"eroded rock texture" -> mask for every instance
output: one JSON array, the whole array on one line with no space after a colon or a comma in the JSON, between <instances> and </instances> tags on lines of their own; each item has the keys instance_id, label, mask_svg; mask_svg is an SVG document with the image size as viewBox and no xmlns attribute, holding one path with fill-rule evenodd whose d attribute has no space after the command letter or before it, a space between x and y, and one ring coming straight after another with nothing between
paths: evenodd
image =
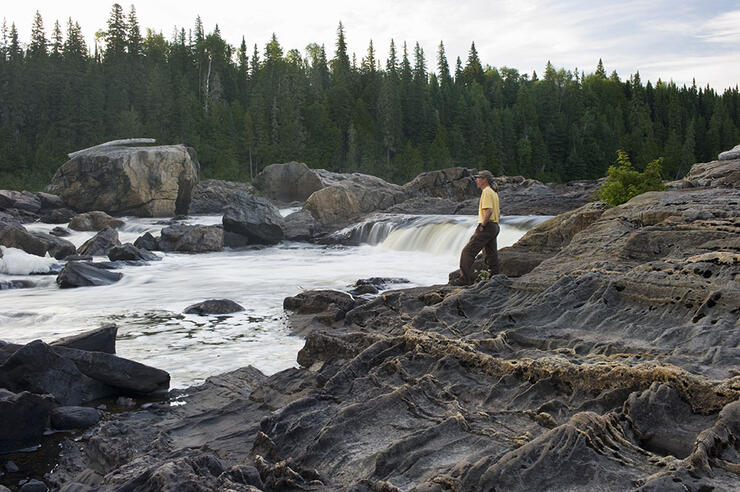
<instances>
[{"instance_id":1,"label":"eroded rock texture","mask_svg":"<svg viewBox=\"0 0 740 492\"><path fill-rule=\"evenodd\" d=\"M243 490L455 490L732 490L738 488L740 421L739 327L740 188L725 183L723 188L690 188L642 195L615 209L592 204L535 228L514 248L521 256L536 255L537 262L517 278L499 275L466 289L446 285L390 291L364 302L334 291L305 292L285 302L307 340L297 359L302 366L267 377L250 367L209 379L203 386L171 395L187 403L181 406L157 405L98 424L83 442L85 454L65 452L50 479L57 484L76 481L103 490L184 489L197 482L204 487Z\"/></svg>"}]
</instances>

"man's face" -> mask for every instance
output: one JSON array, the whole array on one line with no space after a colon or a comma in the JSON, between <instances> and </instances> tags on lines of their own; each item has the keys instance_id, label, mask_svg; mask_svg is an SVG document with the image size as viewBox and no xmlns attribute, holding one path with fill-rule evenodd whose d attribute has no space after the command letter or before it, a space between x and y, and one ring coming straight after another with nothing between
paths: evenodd
<instances>
[{"instance_id":1,"label":"man's face","mask_svg":"<svg viewBox=\"0 0 740 492\"><path fill-rule=\"evenodd\" d=\"M482 177L476 177L475 179L477 187L480 189L483 189L488 183L486 179Z\"/></svg>"}]
</instances>

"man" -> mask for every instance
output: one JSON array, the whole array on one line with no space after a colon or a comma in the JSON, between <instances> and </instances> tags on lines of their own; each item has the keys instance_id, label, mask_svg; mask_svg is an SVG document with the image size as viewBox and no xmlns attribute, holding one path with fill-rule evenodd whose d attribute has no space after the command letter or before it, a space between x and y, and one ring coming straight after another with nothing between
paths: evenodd
<instances>
[{"instance_id":1,"label":"man","mask_svg":"<svg viewBox=\"0 0 740 492\"><path fill-rule=\"evenodd\" d=\"M491 172L484 170L474 176L478 188L482 190L479 204L478 225L474 233L462 251L460 259L460 269L461 275L457 285L471 285L476 280L472 268L476 256L482 249L484 260L488 266L492 275L499 272L497 249L497 236L499 232L499 220L500 216L498 195L491 187L493 176Z\"/></svg>"}]
</instances>

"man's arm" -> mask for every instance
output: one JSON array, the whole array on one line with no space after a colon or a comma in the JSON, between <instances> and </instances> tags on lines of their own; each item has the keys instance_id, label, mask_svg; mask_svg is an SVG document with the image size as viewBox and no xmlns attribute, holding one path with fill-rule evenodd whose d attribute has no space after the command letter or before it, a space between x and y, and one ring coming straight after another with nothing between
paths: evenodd
<instances>
[{"instance_id":1,"label":"man's arm","mask_svg":"<svg viewBox=\"0 0 740 492\"><path fill-rule=\"evenodd\" d=\"M492 214L493 209L491 208L485 208L484 210L483 208L484 216L483 218L484 220L483 224L479 224L478 229L478 230L482 230L482 226L488 223L490 218Z\"/></svg>"}]
</instances>

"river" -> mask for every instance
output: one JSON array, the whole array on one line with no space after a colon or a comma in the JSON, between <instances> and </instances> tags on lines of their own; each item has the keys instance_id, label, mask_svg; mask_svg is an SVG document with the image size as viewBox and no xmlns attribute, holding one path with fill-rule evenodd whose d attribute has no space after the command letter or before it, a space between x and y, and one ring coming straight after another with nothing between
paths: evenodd
<instances>
[{"instance_id":1,"label":"river","mask_svg":"<svg viewBox=\"0 0 740 492\"><path fill-rule=\"evenodd\" d=\"M0 265L0 272L0 281L28 280L34 283L32 288L0 290L0 338L18 344L41 338L47 342L113 322L118 325L117 354L168 371L172 378L171 387L185 387L202 382L207 377L251 364L268 375L296 364L296 355L305 341L289 333L282 304L284 298L308 289L330 289L347 290L358 279L373 277L402 277L410 281L398 288L446 283L448 273L456 269L460 252L475 227L476 216L431 216L379 215L339 232L344 244L324 246L300 242L284 242L270 247L237 249L205 254L156 253L163 259L143 266L123 266L123 279L109 286L61 289L55 284L56 275L27 275L32 270L45 270L56 261L23 254L17 250L5 250ZM503 216L498 244L500 248L512 245L530 228L549 217L529 216ZM245 307L245 311L226 316L182 315L184 308L194 303L213 298L231 299ZM158 236L162 219L126 218L118 236L122 243L132 242L146 231ZM221 216L191 216L187 224L216 224L221 222ZM79 246L96 233L74 232L67 239ZM25 226L30 230L47 232L57 225L38 223Z\"/></svg>"}]
</instances>

